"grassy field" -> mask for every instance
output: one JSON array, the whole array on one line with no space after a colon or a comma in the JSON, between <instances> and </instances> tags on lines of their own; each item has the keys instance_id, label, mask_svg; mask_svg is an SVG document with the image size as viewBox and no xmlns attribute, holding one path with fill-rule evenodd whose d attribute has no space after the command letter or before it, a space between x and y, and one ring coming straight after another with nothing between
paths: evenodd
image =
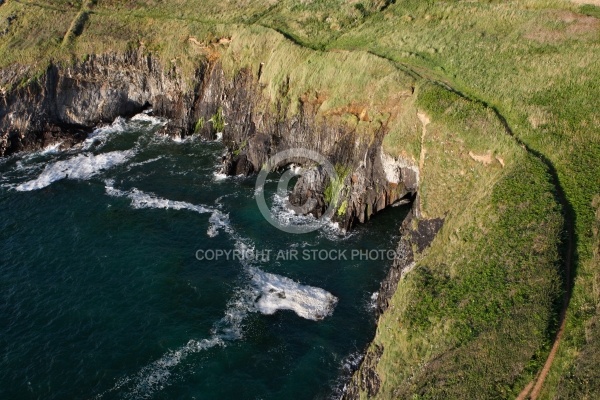
<instances>
[{"instance_id":1,"label":"grassy field","mask_svg":"<svg viewBox=\"0 0 600 400\"><path fill-rule=\"evenodd\" d=\"M540 397L546 398L597 398L600 394L598 317L600 297L600 111L597 106L600 95L600 7L548 0L496 1L346 1L336 0L290 1L125 1L8 0L0 9L0 55L0 66L27 65L27 76L32 79L52 61L70 63L89 54L141 48L162 58L166 69L173 67L190 79L201 60L219 58L230 75L245 66L257 73L261 62L265 101L285 97L289 114L294 114L300 101L313 103L322 117L336 123L348 123L367 136L383 126L387 133L383 144L387 152L409 158L422 167L420 195L423 214L428 217L446 217L446 223L430 249L418 256L416 269L402 281L387 313L382 316L375 341L385 349L377 370L382 382L379 397L450 398L514 398L541 369L554 338L564 294L571 294L564 336ZM574 244L573 273L568 276L564 264L570 225ZM2 82L5 91L17 83Z\"/></svg>"}]
</instances>

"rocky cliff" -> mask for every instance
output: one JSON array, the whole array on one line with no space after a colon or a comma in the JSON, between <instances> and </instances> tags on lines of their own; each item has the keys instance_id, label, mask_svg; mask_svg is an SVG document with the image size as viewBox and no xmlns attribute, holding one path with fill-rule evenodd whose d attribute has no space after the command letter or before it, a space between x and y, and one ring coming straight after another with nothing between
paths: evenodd
<instances>
[{"instance_id":1,"label":"rocky cliff","mask_svg":"<svg viewBox=\"0 0 600 400\"><path fill-rule=\"evenodd\" d=\"M444 223L443 219L436 218L432 219L418 219L412 210L404 220L400 229L401 237L396 249L396 257L386 277L381 283L377 298L377 312L379 316L386 311L393 296L403 276L415 266L415 255L422 252L429 246ZM366 392L370 396L374 396L379 392L381 381L377 372L377 366L384 350L383 345L375 343L368 348L362 361L345 388L342 396L342 400L355 400L360 398L360 392Z\"/></svg>"},{"instance_id":2,"label":"rocky cliff","mask_svg":"<svg viewBox=\"0 0 600 400\"><path fill-rule=\"evenodd\" d=\"M156 114L169 118L169 130L177 129L187 133L191 128L190 113L195 100L196 87L186 83L175 70L165 71L158 61L140 51L117 55L111 54L89 57L84 61L65 66L52 64L39 76L26 80L22 78L28 71L18 66L0 71L0 82L3 87L12 86L12 90L0 93L0 157L20 151L38 149L59 141L68 146L83 138L86 132L98 124L112 122L116 117L135 114L151 106Z\"/></svg>"},{"instance_id":3,"label":"rocky cliff","mask_svg":"<svg viewBox=\"0 0 600 400\"><path fill-rule=\"evenodd\" d=\"M88 131L99 124L112 122L117 116L131 115L151 107L154 114L170 119L166 129L169 134L183 136L196 133L206 139L214 139L218 131L222 131L224 143L229 150L223 159L223 171L229 174L250 174L259 170L272 155L284 150L301 148L319 152L334 165L339 179L335 182L309 159L299 156L285 160L279 167L284 168L292 163L304 167L305 173L297 182L290 197L291 203L309 205L304 212L320 217L330 202L335 208L333 219L345 229L366 221L374 214L393 204L415 200L419 182L419 171L412 160L391 157L383 151L382 144L386 131L382 126L370 135L365 135L346 125L319 116L318 105L301 99L298 111L290 114L285 100L287 82L281 89L280 97L272 99L263 97L258 77L244 69L229 79L218 61L199 65L193 79L183 79L177 69L165 70L159 61L141 51L124 54L92 56L71 65L50 65L42 75L25 81L18 81L27 71L17 68L0 71L0 84L14 88L0 94L0 156L7 156L16 152L39 149L60 141L63 146L70 146L83 139ZM420 250L429 243L441 225L441 221L420 221L414 226L412 214L403 224L401 241L397 248L399 256L381 287L378 300L378 311L383 312L395 290L402 274L412 263L414 246ZM375 394L378 389L376 367L379 349L375 347L366 356L348 389L346 396L352 399L358 392L358 386Z\"/></svg>"},{"instance_id":4,"label":"rocky cliff","mask_svg":"<svg viewBox=\"0 0 600 400\"><path fill-rule=\"evenodd\" d=\"M383 138L386 133L383 128L376 131L373 137L362 135L352 128L320 118L316 104L300 99L299 111L290 118L284 98L270 99L261 99L259 83L249 72L243 71L236 76L232 82L227 82L220 67L217 65L211 68L205 80L206 84L194 115L198 120L221 111L227 126L223 134L224 143L229 147L229 153L224 159L224 172L231 174L248 174L260 170L270 156L282 151L301 148L318 152L336 167L339 182L331 182L327 174L315 170L312 160L301 157L286 159L281 168L293 163L314 170L299 179L293 190L291 197L292 204L313 204L305 211L318 217L322 215L328 203L333 202L336 210L333 218L346 230L358 222L363 223L376 213L393 204L403 200L409 203L413 199L418 187L418 168L408 160L396 159L385 154L382 149ZM212 133L202 131L205 137ZM265 100L270 106L263 106Z\"/></svg>"},{"instance_id":5,"label":"rocky cliff","mask_svg":"<svg viewBox=\"0 0 600 400\"><path fill-rule=\"evenodd\" d=\"M71 65L49 65L44 73L33 79L18 81L25 71L16 68L0 71L1 86L12 84L15 88L2 94L0 101L0 157L20 151L39 149L59 141L67 147L84 138L86 133L96 125L113 121L118 116L131 115L151 107L155 114L169 119L168 132L175 135L198 134L207 139L214 138L217 130L223 130L223 139L230 152L224 159L224 171L229 174L249 174L260 169L269 157L278 152L294 148L305 148L320 153L336 166L339 181L331 182L327 174L308 174L299 180L292 196L292 202L298 204L310 203L314 205L305 211L320 217L329 202L337 209L333 217L345 229L368 220L372 215L401 200L411 201L418 188L418 170L410 160L396 159L385 154L381 144L386 131L381 127L371 135L365 135L346 125L319 116L317 104L300 99L300 108L291 118L284 100L286 89L283 84L281 98L267 99L262 96L258 79L246 70L242 70L229 80L218 62L200 64L193 79L183 79L177 69L165 70L159 61L141 50L120 55L109 54L89 57ZM299 157L285 161L312 168L310 161Z\"/></svg>"}]
</instances>

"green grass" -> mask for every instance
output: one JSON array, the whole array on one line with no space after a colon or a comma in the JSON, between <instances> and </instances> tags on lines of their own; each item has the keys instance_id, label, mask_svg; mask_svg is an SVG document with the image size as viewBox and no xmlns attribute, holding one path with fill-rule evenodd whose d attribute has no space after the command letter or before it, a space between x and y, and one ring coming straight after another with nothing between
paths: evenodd
<instances>
[{"instance_id":1,"label":"green grass","mask_svg":"<svg viewBox=\"0 0 600 400\"><path fill-rule=\"evenodd\" d=\"M600 73L600 8L551 0L495 1L365 1L317 0L307 2L285 1L100 1L93 5L76 1L9 1L0 8L0 23L13 13L17 17L0 41L0 67L26 66L19 74L9 75L0 84L4 90L27 84L45 70L50 62L72 63L90 54L140 49L160 58L166 71L174 68L189 81L202 61L219 59L230 79L243 68L258 76L264 100L259 106L278 112L277 118L290 118L302 107L311 107L326 123L350 126L368 143L379 129L384 131L384 151L422 165L420 185L421 208L426 217L446 217L446 224L431 248L418 257L416 269L400 285L388 312L382 318L375 341L385 348L378 370L382 378L381 398L417 393L426 398L513 397L535 374L546 356L558 313L556 307L566 285L562 268L564 216L573 219L576 244L575 270L565 336L541 397L599 397L600 375L596 366L600 338L594 333L599 305L600 110L598 106ZM417 112L425 113L431 120L424 134ZM564 193L567 209L560 211L557 183ZM491 157L487 166L472 157ZM213 124L224 127L224 120L213 117ZM524 150L519 141L538 156Z\"/></svg>"},{"instance_id":2,"label":"green grass","mask_svg":"<svg viewBox=\"0 0 600 400\"><path fill-rule=\"evenodd\" d=\"M223 131L225 127L225 119L223 115L223 111L221 107L219 107L216 112L216 113L207 121L212 123L213 129L217 132L223 132Z\"/></svg>"},{"instance_id":3,"label":"green grass","mask_svg":"<svg viewBox=\"0 0 600 400\"><path fill-rule=\"evenodd\" d=\"M396 357L383 359L379 366L386 381L382 397L393 393L401 398L412 393L417 393L425 398L514 398L541 365L554 323L556 305L560 301L561 283L557 249L561 220L544 165L526 156L508 173L493 186L490 196L471 202L467 215L452 215L443 229L457 242L450 251L440 240L419 263L419 267L407 278L406 285L414 294L401 309L396 309L385 316L380 332L393 322L409 332L402 342L394 339L382 341L391 355L405 347L413 349L429 345L415 360ZM412 372L412 379L398 381L395 373L402 371L405 378ZM528 226L527 230L515 232L516 226ZM403 366L389 369L390 365Z\"/></svg>"},{"instance_id":4,"label":"green grass","mask_svg":"<svg viewBox=\"0 0 600 400\"><path fill-rule=\"evenodd\" d=\"M198 133L204 127L204 123L205 123L204 117L200 117L202 118L199 118L195 125L194 129L194 133Z\"/></svg>"},{"instance_id":5,"label":"green grass","mask_svg":"<svg viewBox=\"0 0 600 400\"><path fill-rule=\"evenodd\" d=\"M327 204L334 207L338 207L338 204L341 197L340 197L345 186L345 182L350 172L350 168L340 164L336 164L334 168L337 176L336 179L330 179L325 189L324 194L324 199ZM341 203L338 211L339 215L343 215L347 206L347 202L345 207Z\"/></svg>"}]
</instances>

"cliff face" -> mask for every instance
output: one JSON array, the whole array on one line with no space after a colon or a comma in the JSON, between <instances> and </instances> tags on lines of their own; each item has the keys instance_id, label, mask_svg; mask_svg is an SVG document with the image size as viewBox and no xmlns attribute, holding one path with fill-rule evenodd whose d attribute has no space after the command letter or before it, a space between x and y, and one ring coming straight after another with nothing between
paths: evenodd
<instances>
[{"instance_id":1,"label":"cliff face","mask_svg":"<svg viewBox=\"0 0 600 400\"><path fill-rule=\"evenodd\" d=\"M401 237L396 249L396 257L386 277L381 283L377 299L377 312L379 316L387 310L391 299L395 292L402 277L411 270L415 263L415 252L420 253L429 246L444 223L443 219L438 218L425 220L416 218L412 210L404 220L400 229ZM366 392L369 396L374 396L379 392L381 381L377 371L377 366L384 350L383 344L374 343L367 351L361 363L344 389L342 400L358 400L361 392Z\"/></svg>"},{"instance_id":2,"label":"cliff face","mask_svg":"<svg viewBox=\"0 0 600 400\"><path fill-rule=\"evenodd\" d=\"M231 82L227 82L220 67L216 64L205 77L205 85L195 111L195 119L205 118L218 112L221 107L227 126L223 135L224 143L229 147L229 153L224 160L224 172L230 174L248 174L260 170L271 155L290 149L308 149L323 155L337 170L339 181L334 184L324 172L316 169L300 178L294 188L290 200L295 205L312 204L305 212L320 217L325 211L327 203L333 202L336 209L333 219L344 229L348 229L358 222L363 223L376 213L401 200L411 202L418 187L418 170L410 161L391 157L383 153L382 146L385 129L378 130L373 137L362 135L350 127L329 122L318 116L318 106L309 102L300 102L299 111L292 117L288 117L287 104L280 98L271 100L270 106L265 107L260 96L260 86L249 72L243 71ZM287 159L279 167L292 163L309 168L313 165L311 160L299 156ZM201 130L204 137L211 134L207 131ZM324 194L329 187L329 198Z\"/></svg>"},{"instance_id":3,"label":"cliff face","mask_svg":"<svg viewBox=\"0 0 600 400\"><path fill-rule=\"evenodd\" d=\"M292 203L314 205L305 211L318 217L325 211L327 202L333 202L336 209L334 217L345 230L358 222L363 223L376 213L401 199L411 200L418 187L418 170L408 161L394 159L383 153L381 145L385 132L382 128L372 136L359 134L351 128L318 117L317 107L309 102L301 103L299 111L289 118L283 99L263 99L256 78L244 69L232 79L227 79L219 63L199 65L194 82L189 84L174 70L165 72L158 60L139 51L120 55L91 56L86 60L70 66L50 65L42 76L3 94L0 100L0 157L20 151L39 149L59 141L67 147L82 139L96 125L113 121L117 116L135 114L150 106L155 114L170 119L166 131L183 136L195 132L208 139L214 138L218 125L215 121L216 116L223 119L226 126L223 139L230 151L224 162L224 171L229 174L249 174L259 170L269 156L288 149L305 148L323 154L336 168L340 165L339 180L334 187L327 174L319 174L317 179L301 178L294 189ZM0 82L14 81L21 71L16 69L0 71ZM310 160L299 158L287 161L305 165ZM330 185L329 200L323 194Z\"/></svg>"},{"instance_id":4,"label":"cliff face","mask_svg":"<svg viewBox=\"0 0 600 400\"><path fill-rule=\"evenodd\" d=\"M38 149L59 141L68 146L83 138L86 132L101 123L109 123L119 116L136 114L151 105L156 114L170 118L169 129L190 130L190 114L194 100L195 88L186 84L174 70L167 74L155 59L136 52L119 55L90 56L87 60L70 66L50 65L43 75L24 84L19 84L17 88L1 95L0 102L0 157L16 152ZM13 82L26 71L15 68L0 71L0 83Z\"/></svg>"},{"instance_id":5,"label":"cliff face","mask_svg":"<svg viewBox=\"0 0 600 400\"><path fill-rule=\"evenodd\" d=\"M86 60L70 66L50 65L44 74L2 95L0 102L0 157L20 151L39 149L59 141L67 147L82 139L96 125L113 121L118 116L135 114L151 106L155 114L169 119L167 132L183 136L194 132L208 139L214 138L217 130L222 129L214 119L221 118L226 126L223 139L230 151L224 162L224 171L229 174L249 174L259 170L270 156L287 149L304 148L320 153L338 168L339 182L331 182L326 174L309 174L314 179L300 178L291 199L293 203L302 204L308 201L312 206L305 211L318 217L325 211L327 203L333 202L336 209L334 218L346 230L359 221L363 223L376 213L402 199L411 200L418 187L418 169L406 160L397 160L383 153L381 144L386 131L380 129L372 135L361 135L350 127L328 121L318 115L318 107L310 102L301 102L299 111L288 118L284 86L281 98L265 99L261 96L260 85L252 74L245 70L228 80L219 63L199 65L193 83L187 83L175 69L166 72L159 61L141 51L118 55L91 56ZM24 72L15 69L0 71L0 82L15 81ZM310 160L299 158L285 161L308 166ZM328 186L330 198L326 199L325 192Z\"/></svg>"},{"instance_id":6,"label":"cliff face","mask_svg":"<svg viewBox=\"0 0 600 400\"><path fill-rule=\"evenodd\" d=\"M223 159L223 171L229 174L250 174L259 170L272 155L285 150L301 148L319 152L336 167L339 180L334 182L310 160L301 156L285 160L280 167L293 163L309 170L297 182L290 197L292 204L307 204L306 213L321 216L331 201L336 209L333 218L345 229L366 221L373 215L391 205L415 200L419 182L419 170L411 160L397 159L383 153L382 142L386 131L382 127L371 135L361 134L351 127L329 121L318 114L318 106L308 101L300 103L299 110L289 117L283 86L281 98L263 99L259 80L245 69L229 80L218 62L199 65L194 79L189 83L174 70L166 72L156 59L138 52L128 54L93 56L72 66L51 65L42 76L6 93L0 93L0 157L20 151L34 150L61 141L65 147L77 143L96 125L111 122L118 116L131 115L151 107L155 115L168 118L167 133L183 136L195 133L206 139L215 139L218 130L223 130L223 141L229 151ZM413 244L421 251L431 240L441 225L441 221L421 221L412 229L412 213L402 226L402 238L397 250L401 256L395 262L381 287L378 300L378 311L383 312L395 290L403 272L413 261ZM375 370L382 348L374 347L366 356L361 367L355 374L346 394L349 399L357 395L359 386L373 394L377 392L379 384ZM15 69L0 71L0 83L14 82L24 71ZM413 210L418 211L416 201Z\"/></svg>"}]
</instances>

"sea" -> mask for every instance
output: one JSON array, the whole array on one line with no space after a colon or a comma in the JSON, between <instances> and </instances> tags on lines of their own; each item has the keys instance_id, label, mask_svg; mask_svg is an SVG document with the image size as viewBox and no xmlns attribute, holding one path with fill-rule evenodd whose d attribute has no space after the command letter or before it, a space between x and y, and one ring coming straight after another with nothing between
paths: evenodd
<instances>
[{"instance_id":1,"label":"sea","mask_svg":"<svg viewBox=\"0 0 600 400\"><path fill-rule=\"evenodd\" d=\"M58 143L39 152L18 154L0 160L0 399L337 399L376 331L375 302L378 288L392 263L388 252L395 249L406 207L392 207L347 233L329 221L313 232L301 234L285 233L266 221L256 203L255 177L229 177L218 173L225 147L219 140L207 141L191 135L182 139L160 134L167 121L144 113L96 128L82 144L65 150ZM282 224L316 224L315 218L296 215L286 207L285 197L277 188L277 171L270 173L263 191L273 217Z\"/></svg>"}]
</instances>

